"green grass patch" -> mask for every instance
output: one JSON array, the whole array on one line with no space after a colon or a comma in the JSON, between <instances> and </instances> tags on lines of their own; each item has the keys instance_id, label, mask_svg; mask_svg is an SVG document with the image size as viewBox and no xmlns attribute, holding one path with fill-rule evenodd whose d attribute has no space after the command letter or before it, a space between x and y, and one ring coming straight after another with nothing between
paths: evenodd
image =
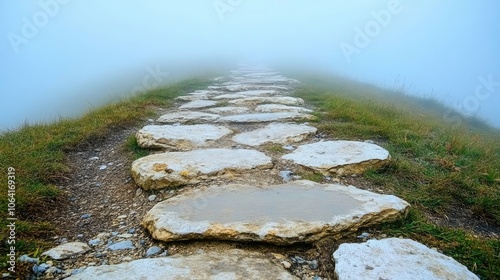
<instances>
[{"instance_id":1,"label":"green grass patch","mask_svg":"<svg viewBox=\"0 0 500 280\"><path fill-rule=\"evenodd\" d=\"M31 254L35 251L46 247L45 239L53 235L54 230L49 221L34 220L33 217L40 217L40 213L49 208L57 207L57 203L61 196L61 192L55 185L65 179L70 170L66 164L65 154L79 145L103 137L117 128L136 125L153 116L157 107L168 107L172 105L172 98L193 90L205 88L209 83L209 79L202 78L188 80L125 99L116 103L92 110L81 117L73 119L69 118L64 118L52 123L42 123L31 125L26 125L14 131L6 131L0 135L0 182L7 184L7 167L15 167L16 175L16 207L15 211L17 218L17 254ZM8 200L5 192L0 201L0 210L2 239L0 262L4 266L7 252L6 239L7 233L6 222ZM130 138L126 144L134 153L137 158L148 152L138 147L136 142Z\"/></svg>"}]
</instances>

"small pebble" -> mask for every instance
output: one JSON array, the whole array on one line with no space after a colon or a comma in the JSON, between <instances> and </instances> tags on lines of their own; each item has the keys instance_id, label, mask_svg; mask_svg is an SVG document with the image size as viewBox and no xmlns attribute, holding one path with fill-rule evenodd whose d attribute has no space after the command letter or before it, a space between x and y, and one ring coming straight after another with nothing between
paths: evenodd
<instances>
[{"instance_id":1,"label":"small pebble","mask_svg":"<svg viewBox=\"0 0 500 280\"><path fill-rule=\"evenodd\" d=\"M284 268L289 269L291 266L290 262L286 261L283 261L281 262L284 267Z\"/></svg>"},{"instance_id":2,"label":"small pebble","mask_svg":"<svg viewBox=\"0 0 500 280\"><path fill-rule=\"evenodd\" d=\"M143 191L142 190L141 188L138 188L136 191L135 195L137 196L141 195Z\"/></svg>"},{"instance_id":3,"label":"small pebble","mask_svg":"<svg viewBox=\"0 0 500 280\"><path fill-rule=\"evenodd\" d=\"M92 246L95 246L100 244L101 242L101 240L99 239L93 239L89 241L88 244Z\"/></svg>"},{"instance_id":4,"label":"small pebble","mask_svg":"<svg viewBox=\"0 0 500 280\"><path fill-rule=\"evenodd\" d=\"M118 219L123 219L127 218L127 215L121 215L116 218Z\"/></svg>"},{"instance_id":5,"label":"small pebble","mask_svg":"<svg viewBox=\"0 0 500 280\"><path fill-rule=\"evenodd\" d=\"M108 166L106 165L101 165L99 168L99 170L104 170L108 168Z\"/></svg>"},{"instance_id":6,"label":"small pebble","mask_svg":"<svg viewBox=\"0 0 500 280\"><path fill-rule=\"evenodd\" d=\"M150 247L146 252L145 256L148 257L156 255L162 252L162 249L161 248L157 246L152 246L154 247Z\"/></svg>"},{"instance_id":7,"label":"small pebble","mask_svg":"<svg viewBox=\"0 0 500 280\"><path fill-rule=\"evenodd\" d=\"M27 255L23 255L17 259L19 260L17 261L21 262L38 263L39 259L37 258L32 258Z\"/></svg>"},{"instance_id":8,"label":"small pebble","mask_svg":"<svg viewBox=\"0 0 500 280\"><path fill-rule=\"evenodd\" d=\"M87 219L91 217L91 214L85 214L80 217L83 219Z\"/></svg>"},{"instance_id":9,"label":"small pebble","mask_svg":"<svg viewBox=\"0 0 500 280\"><path fill-rule=\"evenodd\" d=\"M364 232L360 235L356 237L359 239L367 239L370 235L369 233L365 232Z\"/></svg>"},{"instance_id":10,"label":"small pebble","mask_svg":"<svg viewBox=\"0 0 500 280\"><path fill-rule=\"evenodd\" d=\"M96 156L94 157L89 158L89 160L99 160L99 157Z\"/></svg>"},{"instance_id":11,"label":"small pebble","mask_svg":"<svg viewBox=\"0 0 500 280\"><path fill-rule=\"evenodd\" d=\"M133 259L134 258L127 256L123 258L122 261L127 262L129 262L133 260Z\"/></svg>"},{"instance_id":12,"label":"small pebble","mask_svg":"<svg viewBox=\"0 0 500 280\"><path fill-rule=\"evenodd\" d=\"M319 265L317 260L314 260L309 263L309 267L313 270L315 270L319 268Z\"/></svg>"},{"instance_id":13,"label":"small pebble","mask_svg":"<svg viewBox=\"0 0 500 280\"><path fill-rule=\"evenodd\" d=\"M154 201L155 200L157 196L155 195L150 195L148 198L149 201Z\"/></svg>"},{"instance_id":14,"label":"small pebble","mask_svg":"<svg viewBox=\"0 0 500 280\"><path fill-rule=\"evenodd\" d=\"M282 147L284 149L290 151L296 149L291 145L286 145Z\"/></svg>"},{"instance_id":15,"label":"small pebble","mask_svg":"<svg viewBox=\"0 0 500 280\"><path fill-rule=\"evenodd\" d=\"M77 237L79 239L83 238L84 235L82 234L78 234Z\"/></svg>"},{"instance_id":16,"label":"small pebble","mask_svg":"<svg viewBox=\"0 0 500 280\"><path fill-rule=\"evenodd\" d=\"M137 231L133 228L131 228L131 230L130 228L128 232L131 234L133 234Z\"/></svg>"}]
</instances>

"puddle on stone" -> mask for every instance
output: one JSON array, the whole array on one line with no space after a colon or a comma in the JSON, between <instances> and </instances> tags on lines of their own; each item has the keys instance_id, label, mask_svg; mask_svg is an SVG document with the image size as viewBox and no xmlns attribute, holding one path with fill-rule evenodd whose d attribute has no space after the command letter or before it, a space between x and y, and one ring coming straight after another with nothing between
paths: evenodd
<instances>
[{"instance_id":1,"label":"puddle on stone","mask_svg":"<svg viewBox=\"0 0 500 280\"><path fill-rule=\"evenodd\" d=\"M180 218L191 221L211 221L219 223L246 222L255 222L278 221L282 219L294 221L329 221L335 216L348 214L363 204L361 202L345 194L327 190L320 186L304 186L289 184L265 188L244 188L240 190L228 191L212 194L208 197L203 197L200 193L190 199L191 203L184 202L177 205L169 205L164 210L179 213Z\"/></svg>"}]
</instances>

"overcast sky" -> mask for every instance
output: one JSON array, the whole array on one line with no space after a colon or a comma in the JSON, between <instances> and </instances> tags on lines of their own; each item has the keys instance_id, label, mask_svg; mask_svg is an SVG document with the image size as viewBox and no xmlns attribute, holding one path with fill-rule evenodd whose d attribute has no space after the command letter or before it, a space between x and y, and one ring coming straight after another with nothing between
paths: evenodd
<instances>
[{"instance_id":1,"label":"overcast sky","mask_svg":"<svg viewBox=\"0 0 500 280\"><path fill-rule=\"evenodd\" d=\"M306 1L298 0L194 0L173 1L147 0L142 1L94 0L42 0L38 1L0 1L0 92L1 98L0 129L11 128L25 121L49 120L59 116L76 115L115 97L125 95L141 87L143 77L156 71L156 78L149 83L167 82L180 74L198 70L217 61L259 60L273 63L282 61L342 74L348 77L388 87L397 86L404 82L411 93L435 97L467 114L482 116L500 128L500 2L493 0L476 1L426 0L413 1L409 0L355 0L351 1L329 0Z\"/></svg>"}]
</instances>

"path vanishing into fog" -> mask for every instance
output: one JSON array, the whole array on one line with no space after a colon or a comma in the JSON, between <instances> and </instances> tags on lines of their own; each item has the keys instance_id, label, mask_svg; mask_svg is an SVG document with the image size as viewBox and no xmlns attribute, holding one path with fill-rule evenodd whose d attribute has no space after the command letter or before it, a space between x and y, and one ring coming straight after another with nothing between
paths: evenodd
<instances>
[{"instance_id":1,"label":"path vanishing into fog","mask_svg":"<svg viewBox=\"0 0 500 280\"><path fill-rule=\"evenodd\" d=\"M380 168L391 160L389 152L372 141L351 141L327 138L310 123L316 118L314 109L307 106L302 99L293 96L293 91L300 83L264 66L242 65L226 77L218 77L210 87L177 97L178 110L168 111L136 132L137 143L143 148L154 149L154 153L138 159L130 165L136 196L145 198L154 204L140 218L140 224L131 231L126 223L128 216L118 212L114 229L100 228L99 234L85 240L68 240L43 254L65 264L65 269L59 269L50 261L37 267L40 276L46 279L171 279L329 279L334 276L340 279L479 279L464 266L450 258L417 242L407 239L372 236L365 232L352 242L333 247L318 246L326 239L341 242L361 229L404 217L411 205L397 197L343 184L338 178L360 175L368 169ZM176 254L165 249L165 244L190 244L199 248ZM328 183L322 184L302 179L303 174L322 174ZM298 247L309 244L318 251L316 257L301 252ZM267 244L261 251L247 244ZM213 242L232 245L203 246ZM134 207L135 203L128 208L135 215ZM318 256L326 254L329 259L325 260ZM138 231L144 231L145 235L138 236Z\"/></svg>"}]
</instances>

